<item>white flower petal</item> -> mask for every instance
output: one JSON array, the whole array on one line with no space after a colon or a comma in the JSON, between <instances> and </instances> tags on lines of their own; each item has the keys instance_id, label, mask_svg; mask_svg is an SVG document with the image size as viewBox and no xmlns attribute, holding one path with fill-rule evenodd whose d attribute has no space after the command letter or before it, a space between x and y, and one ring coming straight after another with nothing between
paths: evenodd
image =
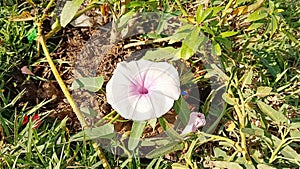
<instances>
[{"instance_id":1,"label":"white flower petal","mask_svg":"<svg viewBox=\"0 0 300 169\"><path fill-rule=\"evenodd\" d=\"M121 81L118 79L117 81L115 77L114 77L110 79L111 80L107 83L106 90L107 102L111 105L113 109L117 111L121 116L127 119L132 119L132 115L135 110L134 111L136 103L137 105L138 97L136 96L129 96L128 93L130 92L129 89L128 85L121 84L126 82L124 81L126 80ZM113 87L116 86L118 87Z\"/></svg>"},{"instance_id":2,"label":"white flower petal","mask_svg":"<svg viewBox=\"0 0 300 169\"><path fill-rule=\"evenodd\" d=\"M180 95L180 84L177 70L171 65L167 63L157 63L144 60L138 60L140 61L122 62L118 64L113 76L107 85L106 90L108 103L123 117L127 119L137 120L139 121L151 119L161 116L169 111L173 105L174 101L178 99Z\"/></svg>"},{"instance_id":3,"label":"white flower petal","mask_svg":"<svg viewBox=\"0 0 300 169\"><path fill-rule=\"evenodd\" d=\"M171 74L169 72L165 72L161 73L162 71L158 69L159 70L149 70L146 77L145 84L150 84L151 86L149 87L150 91L160 92L160 93L173 99L176 100L179 98L180 94L180 89L179 78L177 79L173 78ZM159 74L159 78L154 78L150 76L152 75L156 75Z\"/></svg>"},{"instance_id":4,"label":"white flower petal","mask_svg":"<svg viewBox=\"0 0 300 169\"><path fill-rule=\"evenodd\" d=\"M150 99L151 100L153 107L153 109L157 118L160 117L168 112L172 107L174 103L174 99L170 98L171 97L166 97L166 96L160 93L153 92L152 94L151 92Z\"/></svg>"},{"instance_id":5,"label":"white flower petal","mask_svg":"<svg viewBox=\"0 0 300 169\"><path fill-rule=\"evenodd\" d=\"M132 120L141 121L142 121L155 118L155 110L152 108L154 107L151 101L148 96L145 96L141 95L137 103L131 118Z\"/></svg>"}]
</instances>

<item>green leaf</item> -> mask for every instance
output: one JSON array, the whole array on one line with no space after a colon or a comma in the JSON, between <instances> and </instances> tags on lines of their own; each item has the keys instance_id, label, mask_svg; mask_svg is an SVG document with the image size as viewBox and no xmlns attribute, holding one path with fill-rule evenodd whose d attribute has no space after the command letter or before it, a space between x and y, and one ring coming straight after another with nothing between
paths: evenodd
<instances>
[{"instance_id":1,"label":"green leaf","mask_svg":"<svg viewBox=\"0 0 300 169\"><path fill-rule=\"evenodd\" d=\"M54 130L55 132L59 132L59 130L65 130L67 121L68 119L68 117L66 117L59 123L60 124L56 126Z\"/></svg>"},{"instance_id":2,"label":"green leaf","mask_svg":"<svg viewBox=\"0 0 300 169\"><path fill-rule=\"evenodd\" d=\"M194 140L193 140L189 147L189 148L184 157L187 164L193 168L192 159L192 154L194 154L194 149L198 141L198 139Z\"/></svg>"},{"instance_id":3,"label":"green leaf","mask_svg":"<svg viewBox=\"0 0 300 169\"><path fill-rule=\"evenodd\" d=\"M184 147L184 143L180 142L174 142L159 148L153 150L146 155L146 158L154 158L168 154L175 151L182 150Z\"/></svg>"},{"instance_id":4,"label":"green leaf","mask_svg":"<svg viewBox=\"0 0 300 169\"><path fill-rule=\"evenodd\" d=\"M138 146L138 142L139 143L145 127L147 123L146 121L134 121L131 129L131 133L129 138L128 145L129 150L133 150Z\"/></svg>"},{"instance_id":5,"label":"green leaf","mask_svg":"<svg viewBox=\"0 0 300 169\"><path fill-rule=\"evenodd\" d=\"M210 65L212 69L213 70L209 70L212 71L225 81L229 81L230 78L215 64L210 64Z\"/></svg>"},{"instance_id":6,"label":"green leaf","mask_svg":"<svg viewBox=\"0 0 300 169\"><path fill-rule=\"evenodd\" d=\"M276 61L272 58L270 57L272 56L269 56L265 57L260 57L260 59L264 66L265 65L268 69L268 71L275 79L278 73L279 75L279 72L281 72L278 62Z\"/></svg>"},{"instance_id":7,"label":"green leaf","mask_svg":"<svg viewBox=\"0 0 300 169\"><path fill-rule=\"evenodd\" d=\"M234 1L235 0L229 0L229 2L227 2L227 3L224 10L222 12L222 19L226 14L231 13L228 11L231 11L229 10L233 8L230 8L232 5Z\"/></svg>"},{"instance_id":8,"label":"green leaf","mask_svg":"<svg viewBox=\"0 0 300 169\"><path fill-rule=\"evenodd\" d=\"M170 125L163 117L160 117L159 120L159 122L161 126L164 130L168 136L174 140L183 140L183 139Z\"/></svg>"},{"instance_id":9,"label":"green leaf","mask_svg":"<svg viewBox=\"0 0 300 169\"><path fill-rule=\"evenodd\" d=\"M291 140L296 141L297 141L297 138L299 141L300 135L300 131L298 130L291 130L290 133L289 132L291 138L294 138Z\"/></svg>"},{"instance_id":10,"label":"green leaf","mask_svg":"<svg viewBox=\"0 0 300 169\"><path fill-rule=\"evenodd\" d=\"M285 30L282 30L283 33L293 42L299 45L300 43L300 41L296 38L295 37L293 34Z\"/></svg>"},{"instance_id":11,"label":"green leaf","mask_svg":"<svg viewBox=\"0 0 300 169\"><path fill-rule=\"evenodd\" d=\"M198 7L196 15L196 20L197 24L199 24L203 21L202 17L204 9L203 11L203 6L201 3Z\"/></svg>"},{"instance_id":12,"label":"green leaf","mask_svg":"<svg viewBox=\"0 0 300 169\"><path fill-rule=\"evenodd\" d=\"M272 91L272 87L265 86L261 86L257 88L256 96L257 95L259 97L264 97L270 95L271 91Z\"/></svg>"},{"instance_id":13,"label":"green leaf","mask_svg":"<svg viewBox=\"0 0 300 169\"><path fill-rule=\"evenodd\" d=\"M186 24L186 25L181 26L170 38L169 44L174 44L172 43L178 42L184 39L190 34L192 29L193 29L194 25L190 24Z\"/></svg>"},{"instance_id":14,"label":"green leaf","mask_svg":"<svg viewBox=\"0 0 300 169\"><path fill-rule=\"evenodd\" d=\"M280 80L281 80L284 75L286 75L286 72L291 68L289 68L285 69L282 73L276 75L276 80L275 78L274 84L275 84Z\"/></svg>"},{"instance_id":15,"label":"green leaf","mask_svg":"<svg viewBox=\"0 0 300 169\"><path fill-rule=\"evenodd\" d=\"M157 121L157 118L153 118L155 119L151 119L147 121L147 125L148 123L152 128L154 132Z\"/></svg>"},{"instance_id":16,"label":"green leaf","mask_svg":"<svg viewBox=\"0 0 300 169\"><path fill-rule=\"evenodd\" d=\"M62 10L62 12L60 18L60 22L62 27L65 27L68 23L72 21L73 18L83 2L85 1L83 0L73 0L71 1L67 1L64 6Z\"/></svg>"},{"instance_id":17,"label":"green leaf","mask_svg":"<svg viewBox=\"0 0 300 169\"><path fill-rule=\"evenodd\" d=\"M245 30L248 31L255 30L259 28L260 27L266 23L253 23Z\"/></svg>"},{"instance_id":18,"label":"green leaf","mask_svg":"<svg viewBox=\"0 0 300 169\"><path fill-rule=\"evenodd\" d=\"M261 129L259 130L254 129L250 128L242 128L242 132L247 134L256 136L263 137L264 135L264 130Z\"/></svg>"},{"instance_id":19,"label":"green leaf","mask_svg":"<svg viewBox=\"0 0 300 169\"><path fill-rule=\"evenodd\" d=\"M176 48L170 47L166 47L164 48L159 48L155 50L148 50L143 57L143 59L147 60L156 61L170 60L175 60L180 59L180 48L174 49Z\"/></svg>"},{"instance_id":20,"label":"green leaf","mask_svg":"<svg viewBox=\"0 0 300 169\"><path fill-rule=\"evenodd\" d=\"M155 162L159 160L157 159L153 159L148 165L147 163L147 168L145 169L153 169L154 168L154 164L157 163ZM162 157L161 156L161 158L162 158Z\"/></svg>"},{"instance_id":21,"label":"green leaf","mask_svg":"<svg viewBox=\"0 0 300 169\"><path fill-rule=\"evenodd\" d=\"M234 6L234 8L238 7L240 4L251 1L249 0L237 0Z\"/></svg>"},{"instance_id":22,"label":"green leaf","mask_svg":"<svg viewBox=\"0 0 300 169\"><path fill-rule=\"evenodd\" d=\"M96 92L101 89L102 85L103 85L104 79L102 76L97 76L99 77L85 77L79 78L74 80L71 86L71 90L79 89L83 89L87 90L91 92Z\"/></svg>"},{"instance_id":23,"label":"green leaf","mask_svg":"<svg viewBox=\"0 0 300 169\"><path fill-rule=\"evenodd\" d=\"M222 6L215 6L210 8L208 8L213 10L213 12L211 16L212 17L218 16L219 12L220 12L226 7Z\"/></svg>"},{"instance_id":24,"label":"green leaf","mask_svg":"<svg viewBox=\"0 0 300 169\"><path fill-rule=\"evenodd\" d=\"M268 133L262 129L255 126L252 127L254 128L246 128L242 129L242 132L257 136L266 141L267 143L272 145L272 147L277 148L278 146L282 146L282 139L280 139L273 135L269 133ZM286 143L284 147L283 146L280 152L281 152L284 157L294 159L299 161L300 157L300 154L299 154L293 149L288 145Z\"/></svg>"},{"instance_id":25,"label":"green leaf","mask_svg":"<svg viewBox=\"0 0 300 169\"><path fill-rule=\"evenodd\" d=\"M147 147L151 146L155 146L159 147L164 146L170 143L171 141L170 139L164 138L166 139L156 138L146 138L142 139L141 145L142 147L147 146L145 147L149 146Z\"/></svg>"},{"instance_id":26,"label":"green leaf","mask_svg":"<svg viewBox=\"0 0 300 169\"><path fill-rule=\"evenodd\" d=\"M173 19L174 17L178 17L173 13L169 13L163 12L161 15L161 17L158 25L157 26L156 30L154 31L158 34L161 34L165 28L165 27L169 26L168 23L169 25L168 21Z\"/></svg>"},{"instance_id":27,"label":"green leaf","mask_svg":"<svg viewBox=\"0 0 300 169\"><path fill-rule=\"evenodd\" d=\"M222 149L218 147L214 147L213 152L214 152L214 156L217 158L221 158L225 160L229 159L229 157L226 152L222 150Z\"/></svg>"},{"instance_id":28,"label":"green leaf","mask_svg":"<svg viewBox=\"0 0 300 169\"><path fill-rule=\"evenodd\" d=\"M209 8L205 10L203 10L203 6L201 5L200 4L197 10L196 16L196 20L197 24L199 24L203 22L211 13L212 15L213 9L214 8Z\"/></svg>"},{"instance_id":29,"label":"green leaf","mask_svg":"<svg viewBox=\"0 0 300 169\"><path fill-rule=\"evenodd\" d=\"M203 24L205 25L200 26L201 30L206 33L211 35L215 36L215 32L214 32L213 28L209 27L207 24Z\"/></svg>"},{"instance_id":30,"label":"green leaf","mask_svg":"<svg viewBox=\"0 0 300 169\"><path fill-rule=\"evenodd\" d=\"M213 41L212 52L214 55L220 56L222 52L221 51L221 46L219 45L220 44L215 41Z\"/></svg>"},{"instance_id":31,"label":"green leaf","mask_svg":"<svg viewBox=\"0 0 300 169\"><path fill-rule=\"evenodd\" d=\"M271 118L273 120L278 123L280 122L287 123L288 121L288 120L282 113L277 111L270 106L261 101L257 101L257 104L261 111Z\"/></svg>"},{"instance_id":32,"label":"green leaf","mask_svg":"<svg viewBox=\"0 0 300 169\"><path fill-rule=\"evenodd\" d=\"M71 137L71 141L81 141L86 140L84 141L100 138L106 138L111 139L115 136L114 129L114 125L109 123L102 126L94 128L89 128L82 131L72 136Z\"/></svg>"},{"instance_id":33,"label":"green leaf","mask_svg":"<svg viewBox=\"0 0 300 169\"><path fill-rule=\"evenodd\" d=\"M271 21L268 25L268 27L266 31L266 32L270 32L270 36L274 36L273 35L276 31L278 29L278 25L276 17L273 15L271 15Z\"/></svg>"},{"instance_id":34,"label":"green leaf","mask_svg":"<svg viewBox=\"0 0 300 169\"><path fill-rule=\"evenodd\" d=\"M243 169L244 168L237 163L235 162L218 161L209 161L209 164L207 164L209 168L219 167L222 168L239 169Z\"/></svg>"},{"instance_id":35,"label":"green leaf","mask_svg":"<svg viewBox=\"0 0 300 169\"><path fill-rule=\"evenodd\" d=\"M241 79L242 79L242 89L246 86L244 85L248 85L252 84L253 71L252 67L249 72L248 70L243 76Z\"/></svg>"},{"instance_id":36,"label":"green leaf","mask_svg":"<svg viewBox=\"0 0 300 169\"><path fill-rule=\"evenodd\" d=\"M258 164L257 167L257 169L277 169L274 167L270 166L266 164Z\"/></svg>"},{"instance_id":37,"label":"green leaf","mask_svg":"<svg viewBox=\"0 0 300 169\"><path fill-rule=\"evenodd\" d=\"M275 6L274 2L270 0L269 0L269 4L270 14L272 14L274 12Z\"/></svg>"},{"instance_id":38,"label":"green leaf","mask_svg":"<svg viewBox=\"0 0 300 169\"><path fill-rule=\"evenodd\" d=\"M231 31L225 31L227 32L223 32L220 34L222 38L230 37L235 35L239 32Z\"/></svg>"},{"instance_id":39,"label":"green leaf","mask_svg":"<svg viewBox=\"0 0 300 169\"><path fill-rule=\"evenodd\" d=\"M284 157L294 159L300 161L299 158L300 160L300 154L299 154L292 148L288 145L287 145L283 147L280 152L281 152ZM282 140L273 135L271 135L271 137L274 142L274 147L277 147L281 145L282 144L280 144Z\"/></svg>"},{"instance_id":40,"label":"green leaf","mask_svg":"<svg viewBox=\"0 0 300 169\"><path fill-rule=\"evenodd\" d=\"M300 122L294 122L290 124L290 129L300 129Z\"/></svg>"},{"instance_id":41,"label":"green leaf","mask_svg":"<svg viewBox=\"0 0 300 169\"><path fill-rule=\"evenodd\" d=\"M223 93L222 97L224 101L230 105L234 105L238 104L238 99L236 98L230 97L232 96L227 93Z\"/></svg>"},{"instance_id":42,"label":"green leaf","mask_svg":"<svg viewBox=\"0 0 300 169\"><path fill-rule=\"evenodd\" d=\"M187 125L187 124L189 120L190 114L191 112L186 101L184 100L182 96L181 95L179 99L175 101L174 106L174 108L175 112L179 115L179 119L183 124L184 126Z\"/></svg>"},{"instance_id":43,"label":"green leaf","mask_svg":"<svg viewBox=\"0 0 300 169\"><path fill-rule=\"evenodd\" d=\"M186 166L179 163L174 163L170 166L172 166L172 169L188 169L190 168Z\"/></svg>"},{"instance_id":44,"label":"green leaf","mask_svg":"<svg viewBox=\"0 0 300 169\"><path fill-rule=\"evenodd\" d=\"M264 163L264 159L260 157L264 156L263 155L261 151L260 153L260 150L256 150L258 149L255 150L251 152L251 156L255 161L255 162L259 164L260 163ZM255 166L254 169L256 169Z\"/></svg>"},{"instance_id":45,"label":"green leaf","mask_svg":"<svg viewBox=\"0 0 300 169\"><path fill-rule=\"evenodd\" d=\"M136 13L132 10L128 12L120 17L117 21L117 26L118 30L125 28L123 27L126 26L129 20L133 18L131 17Z\"/></svg>"},{"instance_id":46,"label":"green leaf","mask_svg":"<svg viewBox=\"0 0 300 169\"><path fill-rule=\"evenodd\" d=\"M220 42L218 43L224 46L226 50L231 51L232 49L232 45L233 45L232 41L231 41L227 38L215 37L215 39L214 37L215 41Z\"/></svg>"},{"instance_id":47,"label":"green leaf","mask_svg":"<svg viewBox=\"0 0 300 169\"><path fill-rule=\"evenodd\" d=\"M216 94L217 94L217 91L214 89L212 89L210 93L207 97L205 101L202 109L202 113L206 115L208 114L211 107L211 104L213 100L214 99Z\"/></svg>"},{"instance_id":48,"label":"green leaf","mask_svg":"<svg viewBox=\"0 0 300 169\"><path fill-rule=\"evenodd\" d=\"M81 110L79 111L82 111L86 116L87 117L93 118L97 116L98 113L96 113L98 112L89 107L83 107L79 109Z\"/></svg>"},{"instance_id":49,"label":"green leaf","mask_svg":"<svg viewBox=\"0 0 300 169\"><path fill-rule=\"evenodd\" d=\"M189 35L183 40L181 50L181 58L182 58L186 60L188 59L195 54L202 42L204 42L207 38L200 32L200 28L199 27L195 27Z\"/></svg>"},{"instance_id":50,"label":"green leaf","mask_svg":"<svg viewBox=\"0 0 300 169\"><path fill-rule=\"evenodd\" d=\"M249 15L247 19L246 20L247 22L251 22L263 19L267 17L268 15L268 13L266 11L262 10L258 10Z\"/></svg>"},{"instance_id":51,"label":"green leaf","mask_svg":"<svg viewBox=\"0 0 300 169\"><path fill-rule=\"evenodd\" d=\"M265 0L257 0L256 2L248 6L248 11L254 11L260 8L263 3Z\"/></svg>"}]
</instances>

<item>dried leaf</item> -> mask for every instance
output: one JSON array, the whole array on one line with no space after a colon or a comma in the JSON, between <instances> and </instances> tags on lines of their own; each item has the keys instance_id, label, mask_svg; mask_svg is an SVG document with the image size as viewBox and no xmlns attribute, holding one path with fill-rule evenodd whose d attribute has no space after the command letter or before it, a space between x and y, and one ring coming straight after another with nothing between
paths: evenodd
<instances>
[{"instance_id":1,"label":"dried leaf","mask_svg":"<svg viewBox=\"0 0 300 169\"><path fill-rule=\"evenodd\" d=\"M23 11L20 15L16 16L11 19L13 21L29 21L34 20L34 16L33 18L30 13L27 11Z\"/></svg>"},{"instance_id":2,"label":"dried leaf","mask_svg":"<svg viewBox=\"0 0 300 169\"><path fill-rule=\"evenodd\" d=\"M29 70L27 66L23 66L21 69L22 74L33 75L34 77L34 74Z\"/></svg>"}]
</instances>

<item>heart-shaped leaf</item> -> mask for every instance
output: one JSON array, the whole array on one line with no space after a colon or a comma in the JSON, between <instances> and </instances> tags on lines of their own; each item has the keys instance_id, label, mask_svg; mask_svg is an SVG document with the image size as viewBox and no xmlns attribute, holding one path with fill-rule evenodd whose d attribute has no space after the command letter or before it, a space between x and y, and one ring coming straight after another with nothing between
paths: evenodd
<instances>
[{"instance_id":1,"label":"heart-shaped leaf","mask_svg":"<svg viewBox=\"0 0 300 169\"><path fill-rule=\"evenodd\" d=\"M102 76L97 76L99 77L85 77L79 78L75 80L74 81L71 86L71 90L79 89L83 89L87 90L91 92L96 92L101 89L102 85L103 85L104 79Z\"/></svg>"},{"instance_id":2,"label":"heart-shaped leaf","mask_svg":"<svg viewBox=\"0 0 300 169\"><path fill-rule=\"evenodd\" d=\"M72 21L73 18L83 2L85 1L83 0L74 0L70 1L67 1L62 10L62 12L60 18L60 23L62 27L65 27L68 23Z\"/></svg>"}]
</instances>

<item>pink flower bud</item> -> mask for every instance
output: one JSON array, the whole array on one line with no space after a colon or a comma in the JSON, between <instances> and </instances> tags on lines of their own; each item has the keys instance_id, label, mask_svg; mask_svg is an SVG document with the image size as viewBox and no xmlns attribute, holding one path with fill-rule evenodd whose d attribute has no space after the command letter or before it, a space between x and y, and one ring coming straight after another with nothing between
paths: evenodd
<instances>
[{"instance_id":1,"label":"pink flower bud","mask_svg":"<svg viewBox=\"0 0 300 169\"><path fill-rule=\"evenodd\" d=\"M194 132L200 127L205 126L206 122L204 114L196 112L192 112L190 115L190 118L188 123L184 129L181 134L186 134L190 132Z\"/></svg>"}]
</instances>

